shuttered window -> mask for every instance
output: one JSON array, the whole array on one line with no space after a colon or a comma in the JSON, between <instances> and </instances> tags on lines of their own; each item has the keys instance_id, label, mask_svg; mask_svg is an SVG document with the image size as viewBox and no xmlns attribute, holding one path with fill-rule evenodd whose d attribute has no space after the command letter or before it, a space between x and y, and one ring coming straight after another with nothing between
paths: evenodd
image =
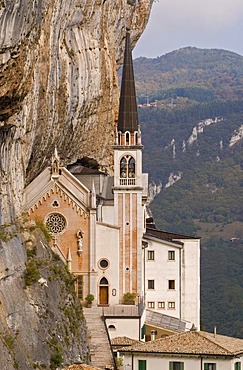
<instances>
[{"instance_id":1,"label":"shuttered window","mask_svg":"<svg viewBox=\"0 0 243 370\"><path fill-rule=\"evenodd\" d=\"M214 363L205 363L204 366L204 370L216 370L216 364Z\"/></svg>"},{"instance_id":2,"label":"shuttered window","mask_svg":"<svg viewBox=\"0 0 243 370\"><path fill-rule=\"evenodd\" d=\"M143 339L145 337L146 329L145 325L143 325L141 329L141 339Z\"/></svg>"},{"instance_id":3,"label":"shuttered window","mask_svg":"<svg viewBox=\"0 0 243 370\"><path fill-rule=\"evenodd\" d=\"M234 370L241 370L241 362L236 362L235 365Z\"/></svg>"},{"instance_id":4,"label":"shuttered window","mask_svg":"<svg viewBox=\"0 0 243 370\"><path fill-rule=\"evenodd\" d=\"M138 369L141 370L146 370L146 360L138 360Z\"/></svg>"},{"instance_id":5,"label":"shuttered window","mask_svg":"<svg viewBox=\"0 0 243 370\"><path fill-rule=\"evenodd\" d=\"M184 370L184 364L183 362L179 362L175 361L173 362L169 362L169 370Z\"/></svg>"}]
</instances>

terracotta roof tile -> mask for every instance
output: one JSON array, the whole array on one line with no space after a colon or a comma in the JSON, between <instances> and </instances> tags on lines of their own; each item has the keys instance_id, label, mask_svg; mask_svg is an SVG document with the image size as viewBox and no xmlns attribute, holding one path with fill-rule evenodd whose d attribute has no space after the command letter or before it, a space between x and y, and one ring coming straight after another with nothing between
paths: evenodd
<instances>
[{"instance_id":1,"label":"terracotta roof tile","mask_svg":"<svg viewBox=\"0 0 243 370\"><path fill-rule=\"evenodd\" d=\"M144 342L140 342L142 341L132 339L125 336L121 336L123 337L116 337L112 339L111 338L111 342L112 346L130 346L136 344L144 344Z\"/></svg>"},{"instance_id":2,"label":"terracotta roof tile","mask_svg":"<svg viewBox=\"0 0 243 370\"><path fill-rule=\"evenodd\" d=\"M243 352L243 339L239 339L223 336L218 334L214 338L214 334L203 332L186 332L172 335L164 338L158 339L154 341L148 342L143 345L139 344L134 345L128 348L122 348L121 351L126 352L132 351L135 352L164 353L183 354L191 354L218 355L222 355L227 356L236 355Z\"/></svg>"},{"instance_id":3,"label":"terracotta roof tile","mask_svg":"<svg viewBox=\"0 0 243 370\"><path fill-rule=\"evenodd\" d=\"M94 367L90 365L82 364L73 364L75 365L71 365L62 369L63 370L100 370L100 368Z\"/></svg>"}]
</instances>

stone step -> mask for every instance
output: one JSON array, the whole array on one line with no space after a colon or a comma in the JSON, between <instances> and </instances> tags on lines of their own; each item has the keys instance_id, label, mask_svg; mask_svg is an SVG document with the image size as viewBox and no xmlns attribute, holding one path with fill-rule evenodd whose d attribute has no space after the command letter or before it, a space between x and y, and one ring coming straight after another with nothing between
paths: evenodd
<instances>
[{"instance_id":1,"label":"stone step","mask_svg":"<svg viewBox=\"0 0 243 370\"><path fill-rule=\"evenodd\" d=\"M88 335L89 345L91 357L91 364L102 369L114 369L113 363L113 359L112 352L107 334L105 327L105 324L102 318L102 308L98 307L94 307L90 308L83 308L83 311L86 322Z\"/></svg>"}]
</instances>

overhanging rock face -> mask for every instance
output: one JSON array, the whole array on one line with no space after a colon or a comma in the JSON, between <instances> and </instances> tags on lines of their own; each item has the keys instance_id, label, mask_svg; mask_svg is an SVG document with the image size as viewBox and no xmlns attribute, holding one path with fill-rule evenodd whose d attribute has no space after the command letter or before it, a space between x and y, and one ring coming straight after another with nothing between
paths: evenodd
<instances>
[{"instance_id":1,"label":"overhanging rock face","mask_svg":"<svg viewBox=\"0 0 243 370\"><path fill-rule=\"evenodd\" d=\"M16 221L16 216L22 212L24 187L44 169L49 162L56 144L63 165L83 157L95 158L100 165L111 167L111 150L114 128L118 113L118 94L117 71L122 62L126 31L127 26L131 29L132 46L137 41L147 22L152 1L102 0L9 0L0 2L0 76L1 80L0 99L0 226L0 288L1 313L0 318L0 351L1 365L9 370L17 367L28 370L38 367L44 364L47 368L51 355L58 357L57 349L55 340L62 343L65 363L75 363L81 353L81 360L85 359L88 351L85 338L85 328L82 320L82 335L78 334L79 342L73 337L69 344L64 332L60 334L60 327L69 329L69 316L60 309L66 306L66 291L61 277L46 286L36 283L25 290L23 289L26 258L24 243L31 244L31 249L37 247L41 254L44 243L40 234L34 237L32 232L22 225L22 241L19 235L19 225ZM49 270L44 267L40 277L48 280L52 265L52 256L44 256L44 260L50 260ZM69 301L73 308L75 301L70 297ZM67 351L72 348L72 359ZM48 315L52 328L46 320Z\"/></svg>"},{"instance_id":2,"label":"overhanging rock face","mask_svg":"<svg viewBox=\"0 0 243 370\"><path fill-rule=\"evenodd\" d=\"M61 1L57 0L51 1L11 0L7 2L0 2L0 70L2 83L0 94L0 126L1 164L0 189L4 195L0 207L5 219L14 219L14 213L8 205L13 205L17 212L21 207L21 193L27 176L27 182L35 177L47 165L56 144L64 164L86 156L97 159L100 165L111 166L111 147L114 141L112 136L118 113L118 94L117 71L122 62L127 26L131 29L132 46L137 41L147 22L152 2L151 0L143 0L131 2L124 0L97 0L83 1L79 0Z\"/></svg>"}]
</instances>

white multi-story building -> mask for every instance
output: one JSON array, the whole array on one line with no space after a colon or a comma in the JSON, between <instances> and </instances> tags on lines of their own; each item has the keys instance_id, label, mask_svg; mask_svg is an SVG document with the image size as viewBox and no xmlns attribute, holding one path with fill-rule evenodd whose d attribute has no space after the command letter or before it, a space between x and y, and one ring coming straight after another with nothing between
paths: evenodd
<instances>
[{"instance_id":1,"label":"white multi-story building","mask_svg":"<svg viewBox=\"0 0 243 370\"><path fill-rule=\"evenodd\" d=\"M144 253L144 283L146 295L146 307L166 315L172 316L184 321L188 331L192 325L200 330L200 239L178 234L161 231L152 227L147 224L146 232L143 237Z\"/></svg>"}]
</instances>

